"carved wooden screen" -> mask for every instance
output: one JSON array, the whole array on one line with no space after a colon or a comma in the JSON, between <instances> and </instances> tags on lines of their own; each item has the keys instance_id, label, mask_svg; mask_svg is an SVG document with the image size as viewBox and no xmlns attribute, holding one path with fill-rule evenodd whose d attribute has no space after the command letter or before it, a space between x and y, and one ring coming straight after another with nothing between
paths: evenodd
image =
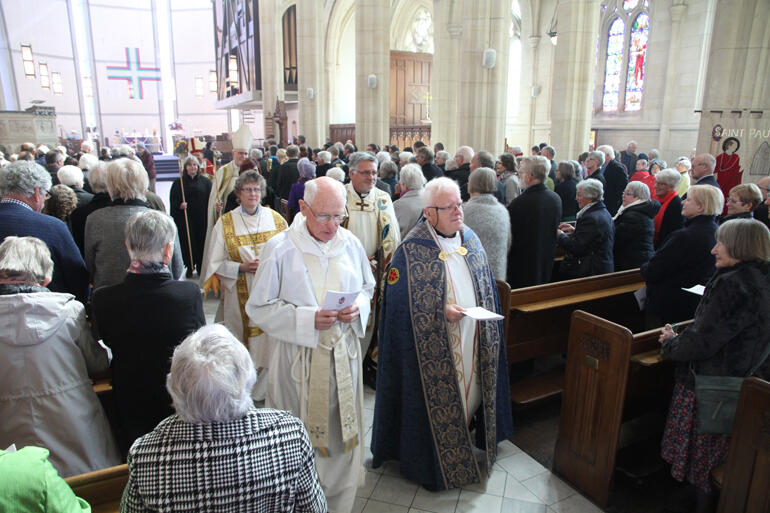
<instances>
[{"instance_id":1,"label":"carved wooden screen","mask_svg":"<svg viewBox=\"0 0 770 513\"><path fill-rule=\"evenodd\" d=\"M414 125L429 122L430 91L433 56L430 54L390 51L390 123L391 127L402 125Z\"/></svg>"}]
</instances>

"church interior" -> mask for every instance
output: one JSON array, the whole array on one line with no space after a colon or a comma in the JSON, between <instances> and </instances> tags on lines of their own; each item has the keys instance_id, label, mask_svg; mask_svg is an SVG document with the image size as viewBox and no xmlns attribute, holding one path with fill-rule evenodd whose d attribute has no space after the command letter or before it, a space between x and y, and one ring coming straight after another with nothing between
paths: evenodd
<instances>
[{"instance_id":1,"label":"church interior","mask_svg":"<svg viewBox=\"0 0 770 513\"><path fill-rule=\"evenodd\" d=\"M601 146L658 156L664 168L705 153L739 171L736 184L770 184L770 122L770 1L752 0L133 0L2 0L0 10L0 160L14 160L25 142L65 148L73 157L87 140L98 150L143 144L154 156L158 181L152 185L168 211L191 141L210 142L220 158L214 169L235 159L234 133L245 126L253 137L253 147L266 152L307 141L307 148L326 149L325 143L351 143L359 149L441 144L451 157L463 146L497 155L529 156L532 147L555 149L554 161L570 161ZM373 469L371 451L376 392L367 385L363 395L366 471L355 495L352 512L632 513L694 511L694 492L671 477L669 465L658 456L674 367L661 369L659 338L640 317L633 294L645 284L637 268L604 275L574 287L552 283L518 290L497 284L505 328L513 410L513 437L498 444L496 462L483 482L435 493L403 477L393 461ZM770 512L767 480L770 415L766 397L750 411L764 416L752 439L760 459L732 464L757 470L740 478L754 485L739 492L743 510L719 505L719 511ZM94 511L116 511L126 476L101 475L105 482L75 481L73 488L93 498ZM210 293L202 302L207 323L218 322L219 299ZM110 416L109 381L101 378L93 386ZM113 496L99 509L100 493Z\"/></svg>"}]
</instances>

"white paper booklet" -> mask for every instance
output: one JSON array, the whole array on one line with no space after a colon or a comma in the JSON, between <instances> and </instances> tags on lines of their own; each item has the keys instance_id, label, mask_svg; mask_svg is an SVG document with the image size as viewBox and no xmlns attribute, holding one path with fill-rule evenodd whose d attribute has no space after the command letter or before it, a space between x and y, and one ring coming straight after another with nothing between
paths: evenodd
<instances>
[{"instance_id":1,"label":"white paper booklet","mask_svg":"<svg viewBox=\"0 0 770 513\"><path fill-rule=\"evenodd\" d=\"M465 315L476 320L501 320L505 318L503 316L479 306L475 307L465 309Z\"/></svg>"},{"instance_id":2,"label":"white paper booklet","mask_svg":"<svg viewBox=\"0 0 770 513\"><path fill-rule=\"evenodd\" d=\"M344 309L354 304L356 299L360 292L361 291L349 292L327 291L322 308L322 310L334 310L336 311Z\"/></svg>"}]
</instances>

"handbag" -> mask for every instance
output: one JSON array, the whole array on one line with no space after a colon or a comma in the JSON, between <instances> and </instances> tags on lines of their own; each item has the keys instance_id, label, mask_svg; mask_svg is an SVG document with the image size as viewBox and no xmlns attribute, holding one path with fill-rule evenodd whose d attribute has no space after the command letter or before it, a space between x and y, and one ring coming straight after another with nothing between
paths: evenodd
<instances>
[{"instance_id":1,"label":"handbag","mask_svg":"<svg viewBox=\"0 0 770 513\"><path fill-rule=\"evenodd\" d=\"M695 427L697 433L726 434L731 433L742 384L745 379L753 374L762 364L770 353L770 344L768 344L763 353L746 377L714 376L700 375L696 374L691 363L691 371L695 379L696 422Z\"/></svg>"}]
</instances>

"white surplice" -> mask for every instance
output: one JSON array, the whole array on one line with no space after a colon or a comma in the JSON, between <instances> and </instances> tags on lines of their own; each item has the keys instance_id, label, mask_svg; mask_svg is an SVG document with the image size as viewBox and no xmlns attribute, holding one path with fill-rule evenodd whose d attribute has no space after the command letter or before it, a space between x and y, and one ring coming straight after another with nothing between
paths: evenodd
<instances>
[{"instance_id":1,"label":"white surplice","mask_svg":"<svg viewBox=\"0 0 770 513\"><path fill-rule=\"evenodd\" d=\"M333 361L330 366L329 423L329 457L324 457L316 450L315 464L331 511L349 512L352 508L356 489L364 475L363 462L364 445L362 359L359 348L359 338L363 336L370 311L370 301L375 285L366 254L361 244L353 234L341 227L331 241L323 243L309 235L304 217L298 216L288 230L271 239L265 247L246 309L251 320L265 332L271 350L270 371L267 385L266 406L290 411L308 425L309 376L310 358L319 341L319 331L315 329L315 313L320 308L313 288L318 280L325 280L332 258L338 271L339 290L343 292L361 291L356 300L360 313L359 318L349 325L342 325L346 331L345 338L341 343L346 344L352 378L354 399L358 425L358 445L346 453L342 437L335 371ZM321 276L310 275L305 258L319 259Z\"/></svg>"},{"instance_id":2,"label":"white surplice","mask_svg":"<svg viewBox=\"0 0 770 513\"><path fill-rule=\"evenodd\" d=\"M257 400L264 400L268 356L265 355L264 334L260 334L253 323L248 324L249 333L244 333L244 320L239 299L238 280L242 274L239 269L240 262L234 261L229 250L226 225L228 220L224 217L228 215L237 241L237 251L241 261L258 259L266 242L286 228L285 221L274 211L266 207L260 206L255 214L249 215L239 206L219 219L212 230L209 240L210 246L205 256L204 268L206 273L202 278L206 288L210 287L212 277L216 275L220 285L224 325L242 342L246 344L257 368L262 368L252 396ZM241 291L244 303L252 288L254 275L248 273L244 275L247 291Z\"/></svg>"}]
</instances>

